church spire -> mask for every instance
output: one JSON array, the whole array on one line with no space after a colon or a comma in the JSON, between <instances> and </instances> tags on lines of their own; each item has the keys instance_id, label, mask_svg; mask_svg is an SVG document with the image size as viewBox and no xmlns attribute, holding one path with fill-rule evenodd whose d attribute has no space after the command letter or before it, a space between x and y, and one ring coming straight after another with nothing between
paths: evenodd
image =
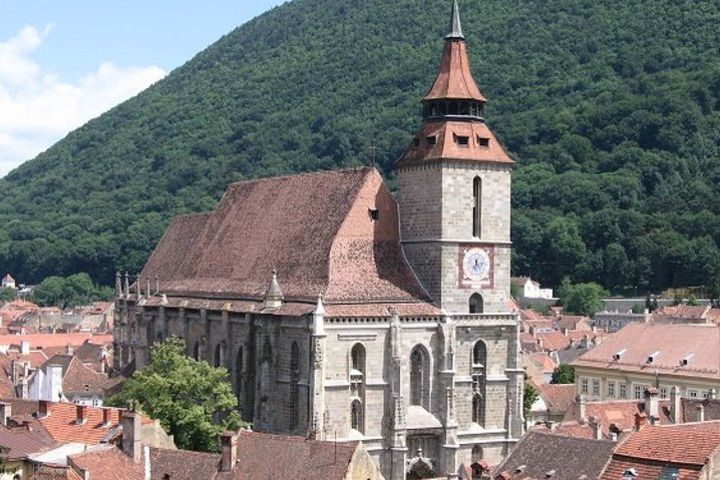
<instances>
[{"instance_id":1,"label":"church spire","mask_svg":"<svg viewBox=\"0 0 720 480\"><path fill-rule=\"evenodd\" d=\"M464 35L463 35L458 3L457 0L454 0L454 4L452 13L451 18L451 24L450 22L451 29L450 33L444 38L449 39L464 39Z\"/></svg>"}]
</instances>

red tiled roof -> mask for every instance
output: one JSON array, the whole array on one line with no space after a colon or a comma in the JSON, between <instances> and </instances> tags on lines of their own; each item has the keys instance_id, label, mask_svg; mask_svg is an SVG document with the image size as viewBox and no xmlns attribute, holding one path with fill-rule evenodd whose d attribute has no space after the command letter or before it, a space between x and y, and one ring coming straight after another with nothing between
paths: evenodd
<instances>
[{"instance_id":1,"label":"red tiled roof","mask_svg":"<svg viewBox=\"0 0 720 480\"><path fill-rule=\"evenodd\" d=\"M15 428L10 428L0 425L0 445L9 449L7 452L3 452L2 457L5 460L14 460L26 458L30 454L37 453L45 449L55 445L55 443L45 430L41 429L30 429L21 427Z\"/></svg>"},{"instance_id":2,"label":"red tiled roof","mask_svg":"<svg viewBox=\"0 0 720 480\"><path fill-rule=\"evenodd\" d=\"M576 388L574 384L546 384L538 386L540 396L548 407L549 414L560 414L565 413L571 408L573 408L575 395L576 395Z\"/></svg>"},{"instance_id":3,"label":"red tiled roof","mask_svg":"<svg viewBox=\"0 0 720 480\"><path fill-rule=\"evenodd\" d=\"M613 457L603 472L600 480L619 480L624 477L624 473L631 469L635 470L638 479L649 479L672 478L675 480L696 480L700 478L700 468L678 468L678 477L662 477L663 468L670 467L663 462L656 462L637 459L625 459L619 456L613 456Z\"/></svg>"},{"instance_id":4,"label":"red tiled roof","mask_svg":"<svg viewBox=\"0 0 720 480\"><path fill-rule=\"evenodd\" d=\"M463 40L456 39L446 41L443 52L438 75L433 85L424 100L451 99L463 99L476 100L482 102L487 101L479 89L471 72L466 44Z\"/></svg>"},{"instance_id":5,"label":"red tiled roof","mask_svg":"<svg viewBox=\"0 0 720 480\"><path fill-rule=\"evenodd\" d=\"M94 343L103 343L112 344L113 340L113 335L94 335L90 333L82 333L52 334L46 334L7 335L0 335L0 345L19 345L23 341L29 342L30 347L36 349L45 349L51 347L66 347L68 344L72 346L81 346L87 339Z\"/></svg>"},{"instance_id":6,"label":"red tiled roof","mask_svg":"<svg viewBox=\"0 0 720 480\"><path fill-rule=\"evenodd\" d=\"M720 445L720 421L671 425L647 426L631 435L620 445L615 449L615 454L628 457L689 465L704 465L711 455Z\"/></svg>"},{"instance_id":7,"label":"red tiled roof","mask_svg":"<svg viewBox=\"0 0 720 480\"><path fill-rule=\"evenodd\" d=\"M144 462L134 463L131 458L116 447L110 445L97 446L86 452L69 456L69 464L74 468L89 472L90 479L107 480L144 480Z\"/></svg>"},{"instance_id":8,"label":"red tiled roof","mask_svg":"<svg viewBox=\"0 0 720 480\"><path fill-rule=\"evenodd\" d=\"M645 412L645 404L643 401L631 400L619 400L611 401L585 402L585 414L586 418L594 417L600 420L603 431L605 435L609 435L609 428L613 424L621 431L627 431L633 429L635 424L635 414ZM659 401L659 422L662 424L671 424L672 422L669 416L670 404L666 401ZM564 420L565 422L582 420L577 418L578 408L574 399L572 404L567 410Z\"/></svg>"},{"instance_id":9,"label":"red tiled roof","mask_svg":"<svg viewBox=\"0 0 720 480\"><path fill-rule=\"evenodd\" d=\"M397 163L397 168L441 160L448 160L512 164L514 162L497 139L486 123L438 120L424 123L421 131L417 134L418 142L411 145L402 155ZM468 137L468 145L460 145L456 139L460 136ZM478 144L477 138L487 139L489 142L488 146ZM427 137L435 137L434 143L427 142Z\"/></svg>"},{"instance_id":10,"label":"red tiled roof","mask_svg":"<svg viewBox=\"0 0 720 480\"><path fill-rule=\"evenodd\" d=\"M720 329L714 325L633 323L606 337L601 344L574 360L572 364L577 367L591 367L603 369L651 373L656 372L675 375L716 379L720 378ZM657 351L660 355L648 364L648 357ZM621 350L625 350L619 360L614 360L614 355ZM680 364L684 358L690 358L687 365Z\"/></svg>"},{"instance_id":11,"label":"red tiled roof","mask_svg":"<svg viewBox=\"0 0 720 480\"><path fill-rule=\"evenodd\" d=\"M212 214L178 217L171 225L143 270L141 283L158 275L161 291L169 296L200 295L211 298L220 296L248 300L262 300L273 270L277 269L278 281L287 301L303 301L314 305L318 294L324 294L326 304L377 301L408 303L428 303L429 298L413 275L402 254L399 240L397 206L376 169L363 169L323 172L242 182L231 185ZM369 213L371 209L379 210L379 219L374 222Z\"/></svg>"},{"instance_id":12,"label":"red tiled roof","mask_svg":"<svg viewBox=\"0 0 720 480\"><path fill-rule=\"evenodd\" d=\"M153 478L162 479L167 475L173 480L184 480L213 479L219 470L220 456L219 454L181 450L158 449L150 448L151 468Z\"/></svg>"},{"instance_id":13,"label":"red tiled roof","mask_svg":"<svg viewBox=\"0 0 720 480\"><path fill-rule=\"evenodd\" d=\"M29 480L84 480L75 471L70 468L62 467L57 467L43 466L31 476Z\"/></svg>"},{"instance_id":14,"label":"red tiled roof","mask_svg":"<svg viewBox=\"0 0 720 480\"><path fill-rule=\"evenodd\" d=\"M70 361L63 377L62 384L63 393L67 394L87 392L101 392L104 385L106 385L109 379L108 374L97 372L83 364L77 357L73 356Z\"/></svg>"},{"instance_id":15,"label":"red tiled roof","mask_svg":"<svg viewBox=\"0 0 720 480\"><path fill-rule=\"evenodd\" d=\"M239 479L258 478L267 479L290 478L297 480L334 479L346 479L350 462L358 446L358 442L339 443L307 440L301 437L271 435L247 431L241 431L238 440L238 462L232 478Z\"/></svg>"},{"instance_id":16,"label":"red tiled roof","mask_svg":"<svg viewBox=\"0 0 720 480\"><path fill-rule=\"evenodd\" d=\"M543 373L552 373L557 366L554 361L550 358L548 354L543 352L538 353L530 354L529 359L538 365L543 371Z\"/></svg>"},{"instance_id":17,"label":"red tiled roof","mask_svg":"<svg viewBox=\"0 0 720 480\"><path fill-rule=\"evenodd\" d=\"M555 331L550 333L539 333L536 335L542 350L547 351L556 351L566 349L570 344L570 339L566 336L559 332Z\"/></svg>"}]
</instances>

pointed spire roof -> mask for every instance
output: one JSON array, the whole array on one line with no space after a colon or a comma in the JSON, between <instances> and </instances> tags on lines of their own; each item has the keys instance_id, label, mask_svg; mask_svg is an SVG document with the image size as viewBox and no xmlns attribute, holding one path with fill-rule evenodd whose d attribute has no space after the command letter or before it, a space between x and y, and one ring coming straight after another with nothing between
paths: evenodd
<instances>
[{"instance_id":1,"label":"pointed spire roof","mask_svg":"<svg viewBox=\"0 0 720 480\"><path fill-rule=\"evenodd\" d=\"M431 89L424 99L426 101L446 99L465 100L474 100L482 102L487 101L480 91L471 72L464 35L463 36L458 3L454 0L451 22L451 31L445 38L445 45L438 75Z\"/></svg>"},{"instance_id":2,"label":"pointed spire roof","mask_svg":"<svg viewBox=\"0 0 720 480\"><path fill-rule=\"evenodd\" d=\"M284 296L280 288L279 283L277 279L277 271L273 269L272 277L266 292L265 298L271 300L283 300Z\"/></svg>"},{"instance_id":3,"label":"pointed spire roof","mask_svg":"<svg viewBox=\"0 0 720 480\"><path fill-rule=\"evenodd\" d=\"M450 27L451 29L449 34L444 38L449 39L464 39L464 36L462 32L462 28L459 10L459 6L457 0L454 0L454 4L452 13L451 18Z\"/></svg>"}]
</instances>

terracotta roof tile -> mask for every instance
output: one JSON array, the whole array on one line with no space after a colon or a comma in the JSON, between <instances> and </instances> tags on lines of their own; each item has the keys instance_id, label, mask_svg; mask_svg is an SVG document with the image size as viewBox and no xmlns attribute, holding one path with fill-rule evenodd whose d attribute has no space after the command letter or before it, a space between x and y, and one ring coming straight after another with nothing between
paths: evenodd
<instances>
[{"instance_id":1,"label":"terracotta roof tile","mask_svg":"<svg viewBox=\"0 0 720 480\"><path fill-rule=\"evenodd\" d=\"M26 458L28 455L39 452L55 445L57 443L42 429L36 429L20 427L10 428L0 425L0 445L9 449L9 451L3 453L2 458L5 460L13 460Z\"/></svg>"},{"instance_id":2,"label":"terracotta roof tile","mask_svg":"<svg viewBox=\"0 0 720 480\"><path fill-rule=\"evenodd\" d=\"M101 343L112 344L113 340L113 335L95 335L88 333L52 334L47 334L6 335L0 335L0 345L19 345L23 341L28 341L31 348L44 350L49 347L60 347L65 348L68 344L74 346L81 346L87 339L95 343Z\"/></svg>"},{"instance_id":3,"label":"terracotta roof tile","mask_svg":"<svg viewBox=\"0 0 720 480\"><path fill-rule=\"evenodd\" d=\"M83 480L75 471L70 468L58 467L43 466L31 476L29 480Z\"/></svg>"},{"instance_id":4,"label":"terracotta roof tile","mask_svg":"<svg viewBox=\"0 0 720 480\"><path fill-rule=\"evenodd\" d=\"M604 480L619 480L623 478L625 472L631 469L635 470L638 479L652 479L671 478L674 480L697 480L700 476L700 468L695 469L687 468L678 468L677 476L671 476L670 474L662 475L664 470L669 473L668 469L673 467L660 462L647 461L636 459L624 459L620 456L616 457L614 456L599 479Z\"/></svg>"},{"instance_id":5,"label":"terracotta roof tile","mask_svg":"<svg viewBox=\"0 0 720 480\"><path fill-rule=\"evenodd\" d=\"M451 40L445 42L439 72L433 85L424 100L449 99L470 99L485 102L485 98L480 91L471 72L466 44L463 40Z\"/></svg>"},{"instance_id":6,"label":"terracotta roof tile","mask_svg":"<svg viewBox=\"0 0 720 480\"><path fill-rule=\"evenodd\" d=\"M89 472L91 479L106 480L144 480L144 462L134 463L132 459L115 446L107 445L97 446L86 452L69 456L69 464L74 468Z\"/></svg>"},{"instance_id":7,"label":"terracotta roof tile","mask_svg":"<svg viewBox=\"0 0 720 480\"><path fill-rule=\"evenodd\" d=\"M559 332L555 331L550 333L538 333L536 336L541 349L545 351L555 351L562 350L570 346L570 339L566 336Z\"/></svg>"},{"instance_id":8,"label":"terracotta roof tile","mask_svg":"<svg viewBox=\"0 0 720 480\"><path fill-rule=\"evenodd\" d=\"M539 386L539 394L548 407L549 414L564 414L571 408L574 406L574 400L576 393L576 388L574 384L545 384Z\"/></svg>"},{"instance_id":9,"label":"terracotta roof tile","mask_svg":"<svg viewBox=\"0 0 720 480\"><path fill-rule=\"evenodd\" d=\"M585 407L585 414L586 418L594 417L600 420L604 435L608 436L610 427L613 423L620 431L625 431L632 430L635 425L635 414L645 412L645 401L629 400L586 402ZM668 401L659 401L659 422L662 424L671 424L672 422L669 415L670 405ZM572 404L567 410L564 420L565 422L582 420L577 417L578 410L576 401L574 399Z\"/></svg>"},{"instance_id":10,"label":"terracotta roof tile","mask_svg":"<svg viewBox=\"0 0 720 480\"><path fill-rule=\"evenodd\" d=\"M703 466L720 444L720 421L712 421L710 422L670 425L647 426L631 435L616 449L615 454L628 457L689 465Z\"/></svg>"},{"instance_id":11,"label":"terracotta roof tile","mask_svg":"<svg viewBox=\"0 0 720 480\"><path fill-rule=\"evenodd\" d=\"M179 450L157 449L150 449L152 478L163 479L167 474L171 480L184 480L213 479L219 468L220 458L219 454L199 452L184 450Z\"/></svg>"},{"instance_id":12,"label":"terracotta roof tile","mask_svg":"<svg viewBox=\"0 0 720 480\"><path fill-rule=\"evenodd\" d=\"M675 375L716 379L720 378L720 329L713 325L632 323L615 333L604 338L602 343L573 361L573 365L599 368L603 369L642 372L657 372ZM655 352L660 353L650 364L647 358ZM625 350L619 360L614 360L614 355L621 350ZM685 357L689 359L687 366L680 363Z\"/></svg>"},{"instance_id":13,"label":"terracotta roof tile","mask_svg":"<svg viewBox=\"0 0 720 480\"><path fill-rule=\"evenodd\" d=\"M237 183L230 186L213 213L204 216L180 217L173 222L142 271L143 280L158 275L161 291L170 296L206 296L261 301L273 269L277 269L278 280L287 301L315 302L318 294L324 294L326 305L337 303L361 303L368 300L404 303L429 303L429 298L413 275L403 256L399 242L397 206L376 169L359 169L288 176ZM379 219L374 222L369 213L371 209L379 210Z\"/></svg>"}]
</instances>

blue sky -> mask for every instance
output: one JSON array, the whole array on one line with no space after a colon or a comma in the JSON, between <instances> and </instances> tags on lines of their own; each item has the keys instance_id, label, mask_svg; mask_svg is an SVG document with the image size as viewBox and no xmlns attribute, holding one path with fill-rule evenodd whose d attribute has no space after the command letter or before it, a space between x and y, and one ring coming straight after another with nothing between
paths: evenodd
<instances>
[{"instance_id":1,"label":"blue sky","mask_svg":"<svg viewBox=\"0 0 720 480\"><path fill-rule=\"evenodd\" d=\"M121 1L85 0L0 0L0 177L20 163L33 157L76 128L155 82L225 34L258 15L285 2L281 0L227 0L197 1L125 0Z\"/></svg>"}]
</instances>

